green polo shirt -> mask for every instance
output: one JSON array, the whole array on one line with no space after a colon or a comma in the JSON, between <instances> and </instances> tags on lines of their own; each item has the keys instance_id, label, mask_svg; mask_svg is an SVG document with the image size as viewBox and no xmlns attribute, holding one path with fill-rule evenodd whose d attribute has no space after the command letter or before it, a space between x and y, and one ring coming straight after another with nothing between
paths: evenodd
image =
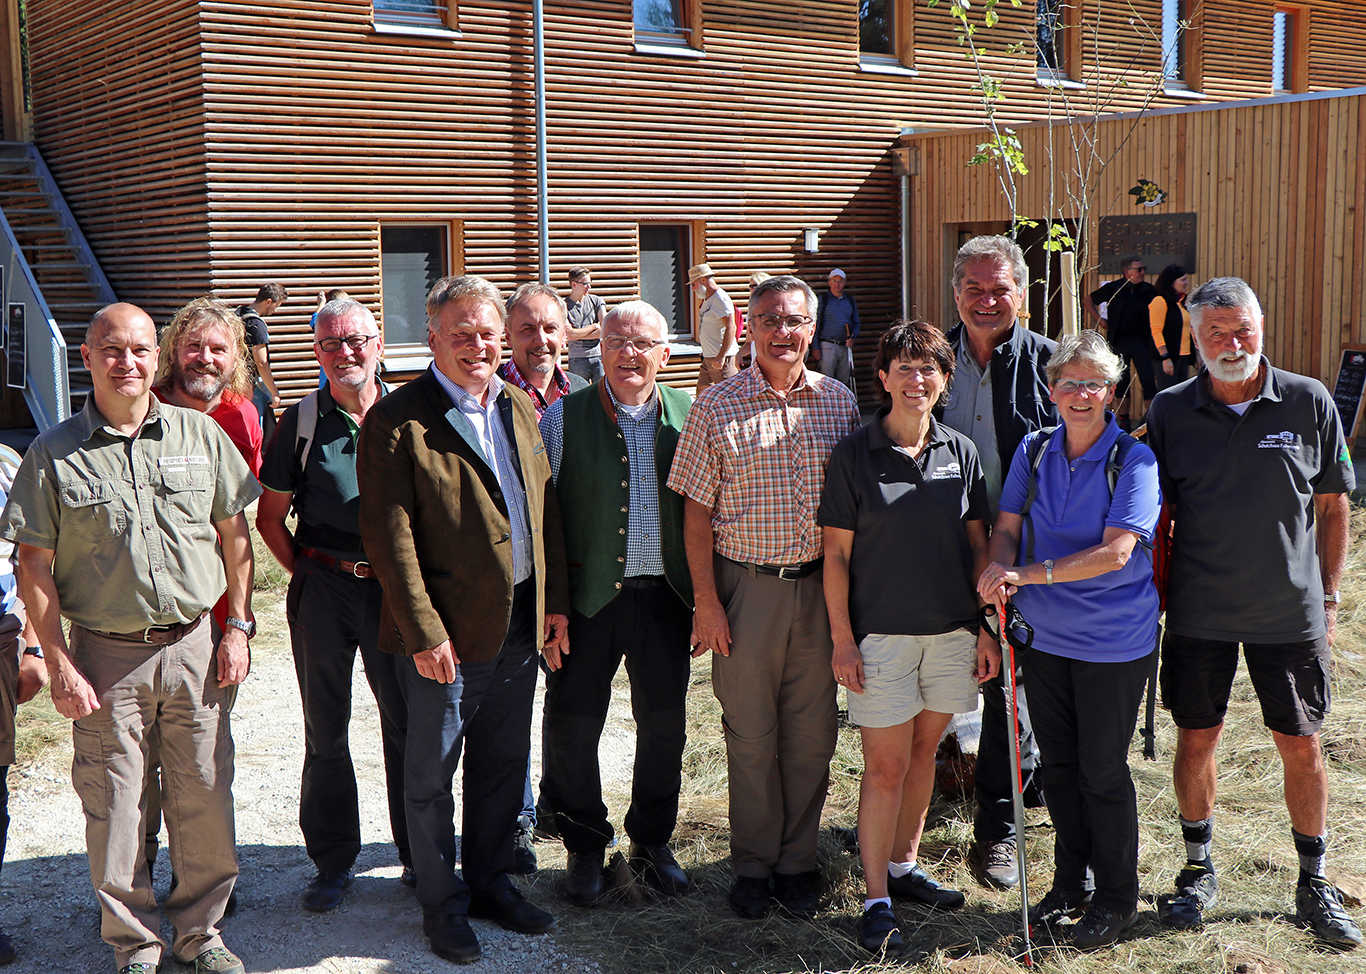
<instances>
[{"instance_id":1,"label":"green polo shirt","mask_svg":"<svg viewBox=\"0 0 1366 974\"><path fill-rule=\"evenodd\" d=\"M189 622L214 605L227 588L215 524L242 512L262 491L227 434L206 414L161 403L152 396L149 414L136 434L128 437L109 426L89 396L84 411L39 436L27 450L0 520L0 538L55 551L53 570L61 614L77 625L101 631L132 632L149 626Z\"/></svg>"},{"instance_id":2,"label":"green polo shirt","mask_svg":"<svg viewBox=\"0 0 1366 974\"><path fill-rule=\"evenodd\" d=\"M299 516L295 539L297 546L312 548L341 559L355 561L366 560L359 528L359 492L356 470L356 455L359 426L345 410L336 405L328 386L318 390L318 420L305 471L299 464L300 445L297 441L299 404L289 407L281 417L275 434L266 451L261 471L261 483L269 490L293 495L295 509ZM381 394L387 394L390 388L380 381Z\"/></svg>"}]
</instances>

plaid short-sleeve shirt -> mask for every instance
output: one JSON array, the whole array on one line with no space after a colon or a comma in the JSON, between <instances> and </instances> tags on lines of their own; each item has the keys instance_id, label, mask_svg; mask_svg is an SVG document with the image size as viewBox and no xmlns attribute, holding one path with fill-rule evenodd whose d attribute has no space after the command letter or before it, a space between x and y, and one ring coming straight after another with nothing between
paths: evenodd
<instances>
[{"instance_id":1,"label":"plaid short-sleeve shirt","mask_svg":"<svg viewBox=\"0 0 1366 974\"><path fill-rule=\"evenodd\" d=\"M756 365L706 389L694 405L683 428L667 486L711 510L716 552L735 561L790 566L820 558L824 549L816 519L826 468L833 446L858 427L860 418L855 396L842 383L806 370L784 399L776 394Z\"/></svg>"}]
</instances>

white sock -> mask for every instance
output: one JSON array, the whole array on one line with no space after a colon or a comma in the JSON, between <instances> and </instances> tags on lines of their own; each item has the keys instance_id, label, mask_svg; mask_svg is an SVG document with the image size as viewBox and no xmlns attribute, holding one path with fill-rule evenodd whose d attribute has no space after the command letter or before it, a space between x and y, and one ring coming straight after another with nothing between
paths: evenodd
<instances>
[{"instance_id":1,"label":"white sock","mask_svg":"<svg viewBox=\"0 0 1366 974\"><path fill-rule=\"evenodd\" d=\"M891 908L891 901L889 897L881 897L879 898L866 899L864 905L864 911L866 912L872 908L875 904L884 904Z\"/></svg>"},{"instance_id":2,"label":"white sock","mask_svg":"<svg viewBox=\"0 0 1366 974\"><path fill-rule=\"evenodd\" d=\"M889 862L888 869L890 875L898 878L906 876L916 867L916 860L910 860L903 863L897 863Z\"/></svg>"}]
</instances>

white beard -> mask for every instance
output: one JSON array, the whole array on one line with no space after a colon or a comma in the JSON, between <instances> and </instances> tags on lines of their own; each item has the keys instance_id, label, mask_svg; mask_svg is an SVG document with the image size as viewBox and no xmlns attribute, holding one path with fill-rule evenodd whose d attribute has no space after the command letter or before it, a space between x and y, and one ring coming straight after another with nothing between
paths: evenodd
<instances>
[{"instance_id":1,"label":"white beard","mask_svg":"<svg viewBox=\"0 0 1366 974\"><path fill-rule=\"evenodd\" d=\"M1222 357L1211 359L1202 355L1202 359L1210 373L1216 380L1229 384L1245 382L1256 376L1260 366L1260 349L1256 353L1243 351L1237 359L1229 360Z\"/></svg>"}]
</instances>

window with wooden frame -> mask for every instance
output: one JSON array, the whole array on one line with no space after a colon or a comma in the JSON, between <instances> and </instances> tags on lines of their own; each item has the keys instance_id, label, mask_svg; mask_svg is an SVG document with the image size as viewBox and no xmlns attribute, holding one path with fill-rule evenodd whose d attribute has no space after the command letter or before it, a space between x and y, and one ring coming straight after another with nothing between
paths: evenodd
<instances>
[{"instance_id":1,"label":"window with wooden frame","mask_svg":"<svg viewBox=\"0 0 1366 974\"><path fill-rule=\"evenodd\" d=\"M383 330L386 358L396 354L400 356L427 353L426 295L438 280L459 270L459 260L452 261L452 256L460 253L460 225L448 222L428 223L396 221L380 224L380 263Z\"/></svg>"},{"instance_id":2,"label":"window with wooden frame","mask_svg":"<svg viewBox=\"0 0 1366 974\"><path fill-rule=\"evenodd\" d=\"M633 22L637 47L654 45L666 47L702 49L701 0L633 0Z\"/></svg>"},{"instance_id":3,"label":"window with wooden frame","mask_svg":"<svg viewBox=\"0 0 1366 974\"><path fill-rule=\"evenodd\" d=\"M1165 92L1179 94L1184 91L1197 91L1201 88L1200 7L1197 0L1162 0L1162 14L1161 29L1163 85Z\"/></svg>"},{"instance_id":4,"label":"window with wooden frame","mask_svg":"<svg viewBox=\"0 0 1366 974\"><path fill-rule=\"evenodd\" d=\"M1272 82L1272 94L1301 93L1308 91L1307 65L1310 7L1301 5L1278 4L1273 15Z\"/></svg>"},{"instance_id":5,"label":"window with wooden frame","mask_svg":"<svg viewBox=\"0 0 1366 974\"><path fill-rule=\"evenodd\" d=\"M859 28L859 52L860 66L866 70L891 69L915 69L913 0L858 0Z\"/></svg>"},{"instance_id":6,"label":"window with wooden frame","mask_svg":"<svg viewBox=\"0 0 1366 974\"><path fill-rule=\"evenodd\" d=\"M456 0L373 0L374 23L377 29L415 32L430 31L448 32L458 30Z\"/></svg>"},{"instance_id":7,"label":"window with wooden frame","mask_svg":"<svg viewBox=\"0 0 1366 974\"><path fill-rule=\"evenodd\" d=\"M1080 0L1036 0L1036 43L1037 79L1042 84L1076 86L1081 74L1081 33L1079 29Z\"/></svg>"}]
</instances>

